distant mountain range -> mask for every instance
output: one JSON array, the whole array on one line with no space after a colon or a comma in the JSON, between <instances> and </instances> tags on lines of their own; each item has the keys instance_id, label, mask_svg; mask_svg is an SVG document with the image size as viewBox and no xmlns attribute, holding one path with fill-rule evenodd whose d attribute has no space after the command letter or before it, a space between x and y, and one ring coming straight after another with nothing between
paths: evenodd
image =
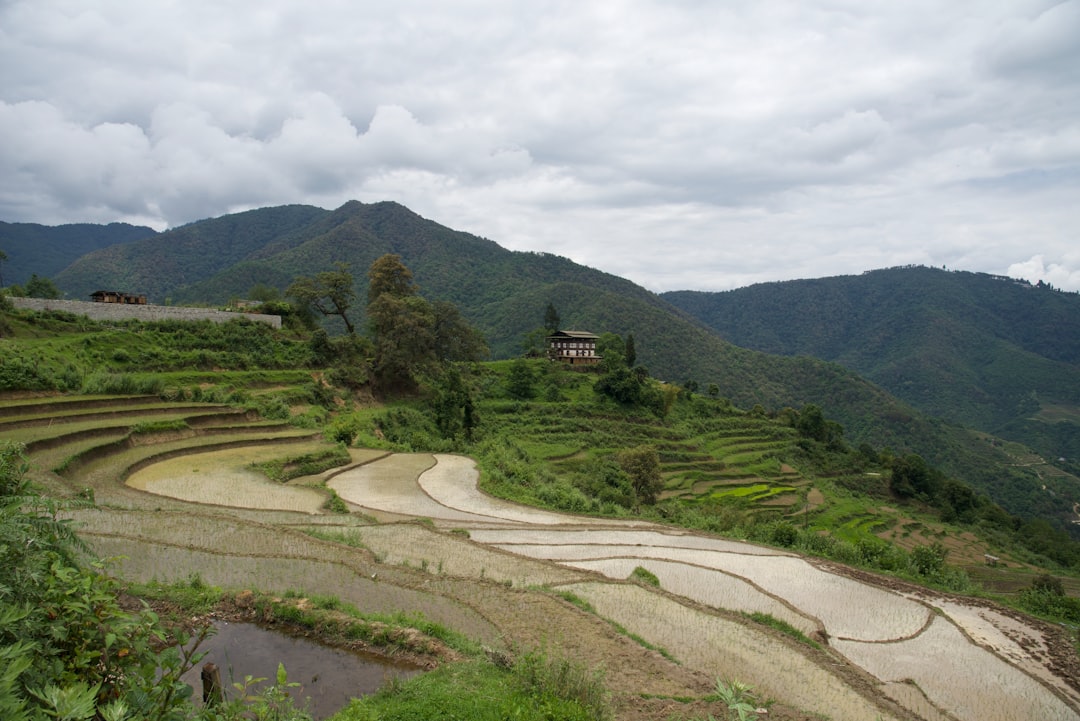
<instances>
[{"instance_id":1,"label":"distant mountain range","mask_svg":"<svg viewBox=\"0 0 1080 721\"><path fill-rule=\"evenodd\" d=\"M139 239L126 238L88 252L73 242L68 267L54 274L41 267L70 298L82 299L98 288L147 294L152 303L219 303L246 295L256 283L284 289L294 277L330 269L336 260L351 263L359 299L366 296L366 270L383 253L400 254L427 299L452 301L486 336L496 358L518 355L525 335L542 325L548 302L557 308L564 327L634 335L638 358L654 376L676 382L713 383L737 405L775 410L815 403L846 428L848 440L920 455L986 492L1015 514L1055 518L1065 526L1080 495L1080 479L1062 472L1049 479L1034 466L1017 464L1008 449L967 428L1007 431L1015 424L1036 432L1043 455L1065 455L1076 434L1066 429L1059 444L1048 441L1062 426L1049 420L1070 416L1080 397L1076 360L1080 343L1077 297L990 277L917 268L880 271L857 277L753 286L741 302L736 294L653 293L626 280L550 254L508 251L492 241L438 225L393 202L366 204L353 201L333 211L299 205L260 209L201 221Z\"/></svg>"},{"instance_id":2,"label":"distant mountain range","mask_svg":"<svg viewBox=\"0 0 1080 721\"><path fill-rule=\"evenodd\" d=\"M79 257L94 250L147 238L156 234L152 228L116 223L106 225L78 224L47 226L30 223L12 223L0 222L0 250L7 256L7 260L0 263L0 278L3 286L25 284L32 274L52 278Z\"/></svg>"},{"instance_id":3,"label":"distant mountain range","mask_svg":"<svg viewBox=\"0 0 1080 721\"><path fill-rule=\"evenodd\" d=\"M664 299L710 326L726 339L739 346L788 356L807 355L845 365L922 411L945 420L1022 442L1053 458L1064 458L1074 472L1080 472L1080 294L1058 292L1046 286L999 276L919 267L904 267L867 272L862 275L762 284L721 293L683 291L663 294Z\"/></svg>"}]
</instances>

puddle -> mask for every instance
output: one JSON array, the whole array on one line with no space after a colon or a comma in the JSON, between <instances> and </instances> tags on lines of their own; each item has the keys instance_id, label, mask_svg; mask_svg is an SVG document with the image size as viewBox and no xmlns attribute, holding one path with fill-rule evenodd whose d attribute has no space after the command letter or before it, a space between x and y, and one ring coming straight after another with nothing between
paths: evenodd
<instances>
[{"instance_id":1,"label":"puddle","mask_svg":"<svg viewBox=\"0 0 1080 721\"><path fill-rule=\"evenodd\" d=\"M216 633L199 648L207 654L198 665L184 676L184 680L194 688L193 700L201 706L202 690L199 673L204 663L212 662L219 667L222 683L229 698L236 698L237 692L232 683L242 681L247 676L268 679L263 685L274 682L279 661L285 665L290 683L300 683L299 687L289 689L298 707L307 709L317 721L329 717L345 706L353 698L373 693L392 678L407 678L421 672L413 667L388 663L385 659L323 646L309 640L262 628L254 623L215 623Z\"/></svg>"}]
</instances>

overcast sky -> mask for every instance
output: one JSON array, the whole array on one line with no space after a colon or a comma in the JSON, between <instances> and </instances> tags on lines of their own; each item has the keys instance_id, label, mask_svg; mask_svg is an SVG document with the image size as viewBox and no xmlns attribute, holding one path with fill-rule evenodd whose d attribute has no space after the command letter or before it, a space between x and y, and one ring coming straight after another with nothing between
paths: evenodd
<instances>
[{"instance_id":1,"label":"overcast sky","mask_svg":"<svg viewBox=\"0 0 1080 721\"><path fill-rule=\"evenodd\" d=\"M1080 291L1080 0L823 0L761 1L325 0L0 0L0 220L47 223L127 221L162 228L250 208L299 202L332 209L349 200L395 200L436 222L492 239L510 249L552 252L635 281L652 290L722 290L764 281L839 275L910 263L1006 274Z\"/></svg>"}]
</instances>

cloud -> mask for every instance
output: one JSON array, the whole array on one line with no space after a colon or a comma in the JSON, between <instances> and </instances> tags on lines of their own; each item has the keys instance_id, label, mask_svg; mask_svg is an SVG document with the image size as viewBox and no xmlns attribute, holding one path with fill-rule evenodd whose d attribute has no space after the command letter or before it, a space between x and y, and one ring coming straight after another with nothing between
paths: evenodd
<instances>
[{"instance_id":1,"label":"cloud","mask_svg":"<svg viewBox=\"0 0 1080 721\"><path fill-rule=\"evenodd\" d=\"M758 281L845 273L914 262L1001 273L1047 257L1057 288L1080 289L1071 248L1080 219L1074 198L1080 163L1080 0L959 0L955 3L859 1L708 3L693 0L508 4L485 0L447 3L407 0L390 5L329 0L316 10L298 0L156 3L9 0L0 5L0 133L0 219L42 222L134 220L161 227L262 205L304 202L331 208L349 199L396 200L439 222L490 238L510 248L558 253L660 290L683 288L721 289Z\"/></svg>"},{"instance_id":2,"label":"cloud","mask_svg":"<svg viewBox=\"0 0 1080 721\"><path fill-rule=\"evenodd\" d=\"M1080 288L1080 252L1074 252L1060 262L1053 262L1047 263L1043 255L1035 255L1026 261L1010 265L1007 271L1007 275L1028 280L1033 283L1041 280L1057 288Z\"/></svg>"}]
</instances>

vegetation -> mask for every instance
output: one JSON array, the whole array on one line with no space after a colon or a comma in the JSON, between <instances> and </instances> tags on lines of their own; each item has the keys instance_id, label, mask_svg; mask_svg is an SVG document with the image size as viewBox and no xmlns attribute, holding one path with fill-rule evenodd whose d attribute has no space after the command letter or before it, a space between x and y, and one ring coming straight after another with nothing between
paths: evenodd
<instances>
[{"instance_id":1,"label":"vegetation","mask_svg":"<svg viewBox=\"0 0 1080 721\"><path fill-rule=\"evenodd\" d=\"M348 444L397 450L461 452L478 459L485 489L492 494L571 513L648 519L784 547L959 592L976 589L963 567L982 560L958 559L949 537L968 534L999 555L1055 573L1012 595L1014 605L1047 618L1077 624L1072 575L1080 569L1079 546L1046 521L1017 518L922 455L849 442L844 428L815 403L767 411L762 405L740 408L711 383L704 395L692 379L664 384L634 362L637 343L610 332L602 339L608 353L599 369L583 371L527 358L481 363L468 351L438 352L437 307L419 297L401 258L382 258L373 309L367 312L369 336L313 333L307 339L252 324L104 324L57 314L2 313L19 339L3 342L0 375L6 389L77 390L89 393L149 394L187 402L228 402L266 417L322 429L341 446L326 453L295 455L263 465L263 473L282 481L346 462ZM602 683L563 661L525 654L511 668L484 659L473 649L466 664L449 666L423 680L397 684L376 699L352 706L350 718L407 718L439 702L472 718L484 713L537 713L578 718L603 718ZM429 340L405 349L394 326L380 327L380 303L417 316L413 336L426 329ZM123 428L146 435L198 431L198 425L185 418L137 421ZM462 690L468 684L506 686L511 690L482 703ZM293 623L313 622L298 605L286 603L274 612ZM116 592L101 570L82 594ZM380 343L402 360L393 373L378 364ZM639 567L632 576L647 585L659 585L656 576ZM213 353L211 363L191 365L192 353ZM10 623L18 625L28 604L13 612ZM26 691L27 705L42 695ZM37 515L55 520L56 509ZM373 389L387 402L374 403ZM61 558L65 543L52 549Z\"/></svg>"},{"instance_id":2,"label":"vegetation","mask_svg":"<svg viewBox=\"0 0 1080 721\"><path fill-rule=\"evenodd\" d=\"M921 267L906 267L874 271L855 276L763 284L723 293L675 292L662 297L703 321L739 346L788 356L807 355L844 364L923 412L1031 446L1047 461L1076 475L1080 469L1080 419L1074 410L1080 405L1080 341L1080 295L1058 292L1041 282L1034 285L1010 278ZM1024 491L1021 482L989 488L997 501L1025 517L1047 516L1047 501ZM1061 509L1080 499L1080 483L1053 476L1053 494L1066 497ZM932 451L927 445L918 452L956 474L960 464L948 465L948 452ZM976 480L981 474L964 477Z\"/></svg>"},{"instance_id":3,"label":"vegetation","mask_svg":"<svg viewBox=\"0 0 1080 721\"><path fill-rule=\"evenodd\" d=\"M629 282L547 254L507 252L490 241L439 226L394 203L349 203L331 212L300 205L261 209L198 222L135 242L93 252L55 276L56 285L70 297L82 297L100 287L124 287L148 294L153 302L224 303L245 287L284 289L298 277L314 278L345 257L356 267L368 267L386 253L398 255L422 285L431 305L450 303L484 336L495 358L512 358L521 351L523 337L534 351L542 347L541 310L550 306L562 326L616 332L627 339L627 369L646 366L654 377L676 380L689 390L696 385L741 407L774 411L814 404L845 429L847 441L919 456L1025 519L1044 518L1064 532L1080 531L1071 521L1073 504L1080 500L1077 459L1075 360L1075 296L984 276L919 269L875 272L848 282L842 291L816 292L831 285L823 281L762 286L737 302L755 312L716 312L705 320L746 317L767 345L740 339L735 342L789 355L778 356L738 347L724 339L742 338L725 327L719 335L672 308L679 295L658 297ZM1037 463L1016 462L999 443L954 424L963 423L1034 446L1042 457ZM610 392L632 400L640 388L625 369L610 376ZM367 364L339 363L336 368L358 389L371 378ZM363 277L353 279L353 292L364 298L367 290ZM360 329L362 309L351 307L347 319ZM331 336L345 327L336 315L326 323ZM815 338L812 347L787 345L800 337ZM1000 340L990 331L1007 326L1009 336ZM352 357L372 357L361 347ZM758 308L775 314L762 321ZM881 390L890 387L904 402ZM812 354L845 366L812 359Z\"/></svg>"}]
</instances>

